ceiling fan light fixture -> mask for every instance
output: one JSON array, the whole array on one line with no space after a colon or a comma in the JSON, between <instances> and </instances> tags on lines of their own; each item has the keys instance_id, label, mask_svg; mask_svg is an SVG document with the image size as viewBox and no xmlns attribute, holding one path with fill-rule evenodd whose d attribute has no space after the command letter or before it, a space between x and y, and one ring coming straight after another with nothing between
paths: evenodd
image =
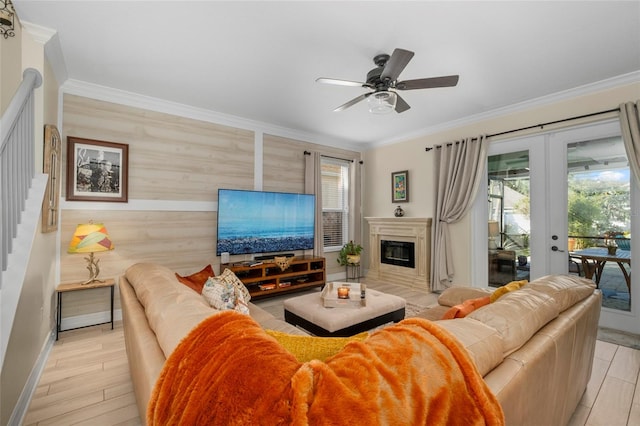
<instances>
[{"instance_id":1,"label":"ceiling fan light fixture","mask_svg":"<svg viewBox=\"0 0 640 426\"><path fill-rule=\"evenodd\" d=\"M376 55L373 60L377 67L367 73L366 82L361 82L320 77L315 82L334 85L357 86L373 90L356 97L334 109L335 112L343 111L366 99L368 103L369 112L376 114L384 114L392 112L403 113L411 108L404 99L394 91L399 90L411 90L444 87L452 87L458 85L459 75L453 75L398 81L399 76L414 55L412 51L396 48L391 56L386 54Z\"/></svg>"},{"instance_id":2,"label":"ceiling fan light fixture","mask_svg":"<svg viewBox=\"0 0 640 426\"><path fill-rule=\"evenodd\" d=\"M397 100L397 95L393 92L384 90L376 92L369 96L367 100L369 107L369 112L376 114L386 114L392 112L395 108Z\"/></svg>"}]
</instances>

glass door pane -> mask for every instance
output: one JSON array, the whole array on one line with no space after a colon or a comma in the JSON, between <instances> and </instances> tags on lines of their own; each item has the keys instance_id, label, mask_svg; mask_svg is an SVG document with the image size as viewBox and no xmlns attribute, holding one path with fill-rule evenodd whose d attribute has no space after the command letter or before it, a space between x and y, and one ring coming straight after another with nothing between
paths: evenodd
<instances>
[{"instance_id":1,"label":"glass door pane","mask_svg":"<svg viewBox=\"0 0 640 426\"><path fill-rule=\"evenodd\" d=\"M530 280L551 274L579 274L584 277L588 271L592 281L597 282L604 298L599 321L599 326L640 334L640 305L632 302L640 296L636 282L639 275L631 272L631 265L640 263L634 256L632 235L639 233L640 189L630 172L618 120L608 120L542 134L492 142L489 147L487 162L488 187L487 197L476 197L473 230L484 237L472 241L474 272L473 282L475 286L500 285L512 277L513 253L515 257L515 279L524 276L527 266ZM585 270L580 249L598 250L606 256L617 256L621 259L608 258L596 265L594 270ZM494 220L499 228L494 239L497 247L492 248L491 228L495 229ZM616 255L608 255L607 245L616 246ZM518 256L526 256L521 258L523 265L518 264Z\"/></svg>"},{"instance_id":2,"label":"glass door pane","mask_svg":"<svg viewBox=\"0 0 640 426\"><path fill-rule=\"evenodd\" d=\"M529 279L531 262L529 241L531 231L529 212L530 196L529 151L525 150L489 156L487 165L488 169L488 237L488 281L490 286L500 286L514 280Z\"/></svg>"},{"instance_id":3,"label":"glass door pane","mask_svg":"<svg viewBox=\"0 0 640 426\"><path fill-rule=\"evenodd\" d=\"M616 136L592 140L569 143L567 147L568 203L568 225L570 261L576 261L575 265L570 264L570 272L579 273L596 281L603 294L602 307L630 311L630 277L631 224L630 171L622 139Z\"/></svg>"}]
</instances>

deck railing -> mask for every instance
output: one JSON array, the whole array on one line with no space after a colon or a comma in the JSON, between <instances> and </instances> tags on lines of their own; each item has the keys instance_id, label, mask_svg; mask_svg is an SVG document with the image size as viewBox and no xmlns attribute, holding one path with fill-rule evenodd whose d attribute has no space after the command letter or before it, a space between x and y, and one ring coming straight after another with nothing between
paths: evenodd
<instances>
[{"instance_id":1,"label":"deck railing","mask_svg":"<svg viewBox=\"0 0 640 426\"><path fill-rule=\"evenodd\" d=\"M0 121L0 237L1 243L0 266L0 272L6 271L7 267L7 259L13 248L13 241L16 236L31 184L35 175L34 142L34 90L42 84L42 76L37 70L29 68L24 71L23 80ZM0 273L0 290L2 287L2 274Z\"/></svg>"}]
</instances>

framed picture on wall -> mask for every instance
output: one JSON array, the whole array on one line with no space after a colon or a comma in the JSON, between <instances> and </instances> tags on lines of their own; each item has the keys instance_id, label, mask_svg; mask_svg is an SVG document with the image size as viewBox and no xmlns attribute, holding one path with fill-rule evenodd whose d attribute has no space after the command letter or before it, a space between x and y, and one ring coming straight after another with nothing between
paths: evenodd
<instances>
[{"instance_id":1,"label":"framed picture on wall","mask_svg":"<svg viewBox=\"0 0 640 426\"><path fill-rule=\"evenodd\" d=\"M86 139L69 136L67 140L67 173L66 200L75 201L128 202L128 145L124 144Z\"/></svg>"},{"instance_id":2,"label":"framed picture on wall","mask_svg":"<svg viewBox=\"0 0 640 426\"><path fill-rule=\"evenodd\" d=\"M407 202L409 201L409 179L407 170L403 171L393 172L391 176L392 180L392 203Z\"/></svg>"}]
</instances>

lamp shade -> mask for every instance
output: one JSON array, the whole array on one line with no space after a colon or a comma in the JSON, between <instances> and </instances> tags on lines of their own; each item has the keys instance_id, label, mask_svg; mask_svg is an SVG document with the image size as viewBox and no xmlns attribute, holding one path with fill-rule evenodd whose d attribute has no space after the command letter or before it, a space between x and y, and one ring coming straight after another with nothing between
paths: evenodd
<instances>
[{"instance_id":1,"label":"lamp shade","mask_svg":"<svg viewBox=\"0 0 640 426\"><path fill-rule=\"evenodd\" d=\"M85 224L78 224L68 248L68 253L89 253L113 250L114 246L103 223L89 223Z\"/></svg>"}]
</instances>

